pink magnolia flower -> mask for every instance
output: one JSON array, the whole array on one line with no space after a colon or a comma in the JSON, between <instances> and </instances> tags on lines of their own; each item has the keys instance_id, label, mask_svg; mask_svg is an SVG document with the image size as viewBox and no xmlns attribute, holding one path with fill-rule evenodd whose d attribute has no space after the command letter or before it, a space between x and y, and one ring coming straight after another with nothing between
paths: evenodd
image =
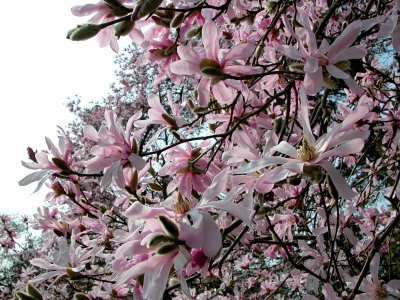
<instances>
[{"instance_id":1,"label":"pink magnolia flower","mask_svg":"<svg viewBox=\"0 0 400 300\"><path fill-rule=\"evenodd\" d=\"M79 17L86 16L94 14L94 15L89 21L89 23L94 24L100 24L108 22L113 20L119 17L124 14L126 14L133 10L132 1L128 0L120 0L114 1L120 4L119 6L114 8L106 1L101 0L95 4L87 4L83 5L73 6L71 10L72 14ZM117 41L118 39L113 30L113 26L108 26L100 30L100 31L97 35L98 44L102 47L110 46L113 51L118 52L119 50ZM143 35L139 29L132 28L130 35L133 40L138 41L142 41Z\"/></svg>"},{"instance_id":2,"label":"pink magnolia flower","mask_svg":"<svg viewBox=\"0 0 400 300\"><path fill-rule=\"evenodd\" d=\"M47 146L49 151L42 151L35 153L32 151L29 152L32 162L22 162L22 165L27 168L35 170L39 170L28 175L19 181L19 185L24 186L36 181L39 181L38 185L35 192L39 190L51 174L58 174L62 177L69 176L74 173L72 170L75 166L76 160L74 155L72 142L61 128L61 134L59 137L59 148L57 148L51 140L46 137ZM49 158L50 153L53 157Z\"/></svg>"},{"instance_id":3,"label":"pink magnolia flower","mask_svg":"<svg viewBox=\"0 0 400 300\"><path fill-rule=\"evenodd\" d=\"M387 284L383 284L378 275L379 271L380 261L380 257L379 253L376 253L373 258L370 264L370 277L363 279L359 290L365 293L356 295L354 299L359 300L394 300L400 298L400 280L390 280ZM356 278L352 278L349 283L350 287L351 287L355 284Z\"/></svg>"},{"instance_id":4,"label":"pink magnolia flower","mask_svg":"<svg viewBox=\"0 0 400 300\"><path fill-rule=\"evenodd\" d=\"M163 127L153 135L152 139L146 145L150 145L154 143L159 135L164 131L168 129L176 129L184 124L184 119L181 115L180 117L181 109L179 105L173 103L172 92L169 90L167 94L168 103L171 109L173 115L171 116L164 108L160 101L160 99L157 95L153 94L148 97L148 105L151 107L148 111L148 118L144 120L137 120L134 125L140 128L144 128L150 125L162 125Z\"/></svg>"},{"instance_id":5,"label":"pink magnolia flower","mask_svg":"<svg viewBox=\"0 0 400 300\"><path fill-rule=\"evenodd\" d=\"M105 171L101 181L101 188L104 189L111 185L112 178L119 187L124 188L125 182L122 169L126 166L131 166L140 171L145 166L145 162L135 151L131 135L131 130L134 122L139 118L141 113L134 114L128 121L124 131L120 120L114 112L107 110L105 112L106 127L102 125L98 133L93 126L89 125L84 128L84 135L89 139L97 143L90 151L96 157L82 163L86 168L85 173L97 173Z\"/></svg>"},{"instance_id":6,"label":"pink magnolia flower","mask_svg":"<svg viewBox=\"0 0 400 300\"><path fill-rule=\"evenodd\" d=\"M208 106L210 95L210 89L214 97L222 104L228 104L232 102L234 95L232 89L240 90L242 85L235 82L225 74L236 76L251 74L256 74L262 72L262 68L243 65L238 63L238 61L245 61L254 53L255 46L251 44L239 44L233 47L228 51L224 53L222 58L220 57L219 40L220 35L217 26L214 21L208 21L203 25L202 32L202 41L204 46L204 50L198 54L194 50L187 46L180 45L177 49L178 55L182 59L171 64L170 68L172 72L181 75L190 75L197 74L202 76L198 86L198 101L200 106L204 107Z\"/></svg>"},{"instance_id":7,"label":"pink magnolia flower","mask_svg":"<svg viewBox=\"0 0 400 300\"><path fill-rule=\"evenodd\" d=\"M342 79L349 87L354 94L361 95L364 91L354 80L351 76L342 70L348 68L348 62L342 64L342 69L338 67L338 64L350 59L360 59L367 54L367 50L360 46L351 46L355 41L363 28L362 21L356 21L348 25L341 34L331 45L324 39L318 49L315 33L312 30L309 18L305 13L301 13L301 22L304 27L305 31L302 37L295 33L286 16L283 17L283 21L287 30L297 41L299 51L296 47L288 45L282 45L277 49L282 52L287 56L295 60L301 61L304 65L305 78L304 79L304 86L307 94L315 94L320 91L323 85L324 77L324 70L326 70L329 74L335 78ZM304 39L307 45L307 49L303 46Z\"/></svg>"},{"instance_id":8,"label":"pink magnolia flower","mask_svg":"<svg viewBox=\"0 0 400 300\"><path fill-rule=\"evenodd\" d=\"M169 66L172 63L180 59L177 53L177 46L175 41L170 38L170 29L165 29L157 39L153 38L148 42L147 49L137 60L137 63L140 67L149 63L158 64L160 68L159 72L156 76L156 82L153 84L156 85L166 78L168 76L174 83L179 81L174 77L180 77L175 74L171 73ZM147 33L145 33L145 38L147 41Z\"/></svg>"},{"instance_id":9,"label":"pink magnolia flower","mask_svg":"<svg viewBox=\"0 0 400 300\"><path fill-rule=\"evenodd\" d=\"M399 20L400 16L399 17L400 5L400 0L395 0L394 3L393 9L390 10L384 18L387 19L381 23L380 30L377 34L378 37L384 37L390 35L391 35L392 43L393 47L395 51L400 52L400 24ZM379 18L380 20L383 18Z\"/></svg>"},{"instance_id":10,"label":"pink magnolia flower","mask_svg":"<svg viewBox=\"0 0 400 300\"><path fill-rule=\"evenodd\" d=\"M201 153L201 148L192 148L190 144L186 143L186 149L178 146L173 148L166 154L165 159L168 163L159 170L159 175L162 176L172 175L176 174L172 181L168 186L168 192L171 192L178 188L179 192L185 197L189 198L193 189L198 192L204 192L211 183L211 176L210 171L204 172L207 165L206 159L196 159Z\"/></svg>"},{"instance_id":11,"label":"pink magnolia flower","mask_svg":"<svg viewBox=\"0 0 400 300\"><path fill-rule=\"evenodd\" d=\"M65 277L76 278L81 276L81 272L85 270L85 265L91 262L97 253L101 251L101 247L88 247L76 246L76 235L73 229L69 246L67 240L63 237L58 238L57 242L58 248L53 254L52 257L40 258L34 258L29 262L33 265L49 271L36 276L31 282L35 283L40 283L53 277L57 277L57 279Z\"/></svg>"},{"instance_id":12,"label":"pink magnolia flower","mask_svg":"<svg viewBox=\"0 0 400 300\"><path fill-rule=\"evenodd\" d=\"M263 179L271 183L280 181L284 179L292 173L303 173L307 167L318 166L322 167L328 173L340 196L346 199L353 199L357 194L349 186L336 168L327 159L333 156L337 156L341 157L351 154L360 152L364 145L364 141L369 135L369 131L350 131L354 124L365 116L369 112L368 108L361 106L347 116L342 123L336 126L316 140L312 132L309 119L308 107L308 103L304 88L300 88L301 110L301 122L303 129L303 135L302 144L296 149L286 141L282 141L271 150L287 155L288 157L267 156L260 160L254 161L243 167L236 169L232 173L237 174L254 172L267 166L276 165L282 165L269 172L270 176Z\"/></svg>"},{"instance_id":13,"label":"pink magnolia flower","mask_svg":"<svg viewBox=\"0 0 400 300\"><path fill-rule=\"evenodd\" d=\"M131 229L131 233L127 235L123 239L125 243L117 249L114 265L114 270L120 275L117 281L117 285L123 284L144 273L143 294L144 299L155 300L162 299L170 274L173 267L181 281L181 288L186 294L190 295L183 273L184 268L190 260L191 256L189 252L180 243L185 241L181 238L182 233L185 229L181 227L181 224L176 222L168 215L172 214L163 208L150 208L136 202L127 210L126 214L132 224ZM127 262L126 258L130 258Z\"/></svg>"}]
</instances>

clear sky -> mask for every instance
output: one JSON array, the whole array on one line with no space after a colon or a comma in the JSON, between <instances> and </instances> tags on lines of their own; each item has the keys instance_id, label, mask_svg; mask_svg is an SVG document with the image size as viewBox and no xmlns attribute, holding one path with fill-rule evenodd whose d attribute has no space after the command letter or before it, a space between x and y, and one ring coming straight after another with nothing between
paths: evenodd
<instances>
[{"instance_id":1,"label":"clear sky","mask_svg":"<svg viewBox=\"0 0 400 300\"><path fill-rule=\"evenodd\" d=\"M69 97L80 95L84 101L95 100L107 95L108 87L114 76L114 52L109 48L99 48L95 39L84 42L73 42L65 38L67 31L80 23L84 23L88 19L75 17L69 12L72 5L90 3L96 0L81 1L73 0L21 0L19 1L3 1L0 22L0 34L2 40L0 48L0 90L1 110L0 126L1 130L0 157L1 166L0 173L0 213L10 212L31 213L40 205L46 193L44 187L40 193L32 194L35 188L34 184L24 187L18 186L17 182L31 171L21 166L21 160L26 160L26 149L28 145L35 149L46 149L45 135L57 142L57 125L63 127L73 118L64 105Z\"/></svg>"}]
</instances>

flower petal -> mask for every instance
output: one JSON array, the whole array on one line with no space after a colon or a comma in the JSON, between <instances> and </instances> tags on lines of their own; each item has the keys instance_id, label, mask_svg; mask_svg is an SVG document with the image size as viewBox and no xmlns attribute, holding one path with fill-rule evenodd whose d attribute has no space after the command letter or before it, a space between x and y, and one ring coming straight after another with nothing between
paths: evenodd
<instances>
[{"instance_id":1,"label":"flower petal","mask_svg":"<svg viewBox=\"0 0 400 300\"><path fill-rule=\"evenodd\" d=\"M357 196L357 193L352 190L340 173L336 168L334 168L332 164L326 161L322 161L324 162L317 163L326 170L332 181L340 196L347 200L351 200L353 198Z\"/></svg>"},{"instance_id":2,"label":"flower petal","mask_svg":"<svg viewBox=\"0 0 400 300\"><path fill-rule=\"evenodd\" d=\"M219 43L217 26L216 25L214 21L209 20L208 19L203 26L202 31L202 40L206 53L207 58L210 58L216 60L214 61L219 61L218 58Z\"/></svg>"}]
</instances>

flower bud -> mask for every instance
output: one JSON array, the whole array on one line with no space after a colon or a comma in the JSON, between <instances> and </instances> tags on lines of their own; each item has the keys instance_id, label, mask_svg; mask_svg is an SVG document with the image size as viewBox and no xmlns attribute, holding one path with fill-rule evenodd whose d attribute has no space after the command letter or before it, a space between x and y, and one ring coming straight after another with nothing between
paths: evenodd
<instances>
[{"instance_id":1,"label":"flower bud","mask_svg":"<svg viewBox=\"0 0 400 300\"><path fill-rule=\"evenodd\" d=\"M177 224L169 218L167 216L161 215L159 216L158 217L158 221L159 220L164 230L169 236L174 238L177 239L179 235L179 228Z\"/></svg>"},{"instance_id":2,"label":"flower bud","mask_svg":"<svg viewBox=\"0 0 400 300\"><path fill-rule=\"evenodd\" d=\"M182 138L178 132L174 130L170 132L172 133L172 135L179 141L183 140L182 139Z\"/></svg>"},{"instance_id":3,"label":"flower bud","mask_svg":"<svg viewBox=\"0 0 400 300\"><path fill-rule=\"evenodd\" d=\"M78 272L73 271L72 268L67 268L67 273L66 271L67 275L71 278L70 279L74 280L77 279L82 278L82 274Z\"/></svg>"},{"instance_id":4,"label":"flower bud","mask_svg":"<svg viewBox=\"0 0 400 300\"><path fill-rule=\"evenodd\" d=\"M220 64L214 60L212 59L206 58L201 60L200 65L199 65L201 70L210 68L211 69L220 69Z\"/></svg>"},{"instance_id":5,"label":"flower bud","mask_svg":"<svg viewBox=\"0 0 400 300\"><path fill-rule=\"evenodd\" d=\"M256 47L255 54L255 58L258 59L260 58L263 53L265 47L265 43L263 42L261 43Z\"/></svg>"},{"instance_id":6,"label":"flower bud","mask_svg":"<svg viewBox=\"0 0 400 300\"><path fill-rule=\"evenodd\" d=\"M284 123L283 122L282 117L277 117L274 119L273 126L273 131L277 134L279 134L283 128Z\"/></svg>"},{"instance_id":7,"label":"flower bud","mask_svg":"<svg viewBox=\"0 0 400 300\"><path fill-rule=\"evenodd\" d=\"M196 37L200 37L202 31L202 27L193 27L192 29L188 30L185 34L185 38L188 39Z\"/></svg>"},{"instance_id":8,"label":"flower bud","mask_svg":"<svg viewBox=\"0 0 400 300\"><path fill-rule=\"evenodd\" d=\"M275 0L271 0L273 1L268 1L268 3L266 7L265 8L265 9L268 14L272 14L276 13L279 6L279 2Z\"/></svg>"},{"instance_id":9,"label":"flower bud","mask_svg":"<svg viewBox=\"0 0 400 300\"><path fill-rule=\"evenodd\" d=\"M166 57L171 55L175 53L176 53L177 48L175 44L169 47L164 50L164 56Z\"/></svg>"},{"instance_id":10,"label":"flower bud","mask_svg":"<svg viewBox=\"0 0 400 300\"><path fill-rule=\"evenodd\" d=\"M289 66L289 70L293 72L304 73L304 64L300 63L294 63L290 65Z\"/></svg>"},{"instance_id":11,"label":"flower bud","mask_svg":"<svg viewBox=\"0 0 400 300\"><path fill-rule=\"evenodd\" d=\"M36 156L35 158L36 152L30 147L28 147L27 150L29 159L37 163L37 161Z\"/></svg>"},{"instance_id":12,"label":"flower bud","mask_svg":"<svg viewBox=\"0 0 400 300\"><path fill-rule=\"evenodd\" d=\"M42 295L39 291L39 290L35 288L32 284L28 283L27 287L26 288L27 293L36 300L43 300L43 296Z\"/></svg>"},{"instance_id":13,"label":"flower bud","mask_svg":"<svg viewBox=\"0 0 400 300\"><path fill-rule=\"evenodd\" d=\"M174 127L178 127L177 126L176 120L172 117L170 115L166 114L163 113L162 116L163 119L169 124Z\"/></svg>"},{"instance_id":14,"label":"flower bud","mask_svg":"<svg viewBox=\"0 0 400 300\"><path fill-rule=\"evenodd\" d=\"M303 168L303 173L308 177L311 182L316 183L321 183L324 178L324 172L321 167L320 167L316 165L309 165L305 164Z\"/></svg>"},{"instance_id":15,"label":"flower bud","mask_svg":"<svg viewBox=\"0 0 400 300\"><path fill-rule=\"evenodd\" d=\"M83 41L91 38L97 35L103 28L101 25L87 23L87 24L78 25L77 27L71 30L67 33L67 39L69 39L73 41Z\"/></svg>"},{"instance_id":16,"label":"flower bud","mask_svg":"<svg viewBox=\"0 0 400 300\"><path fill-rule=\"evenodd\" d=\"M36 299L31 296L23 292L18 291L17 293L16 291L16 295L19 300L34 300Z\"/></svg>"},{"instance_id":17,"label":"flower bud","mask_svg":"<svg viewBox=\"0 0 400 300\"><path fill-rule=\"evenodd\" d=\"M138 180L138 172L135 168L132 173L131 177L129 181L129 187L131 191L135 191L137 190Z\"/></svg>"},{"instance_id":18,"label":"flower bud","mask_svg":"<svg viewBox=\"0 0 400 300\"><path fill-rule=\"evenodd\" d=\"M103 0L112 10L112 15L117 16L123 16L131 12L131 9L129 9L124 6L117 0Z\"/></svg>"},{"instance_id":19,"label":"flower bud","mask_svg":"<svg viewBox=\"0 0 400 300\"><path fill-rule=\"evenodd\" d=\"M149 182L149 187L154 191L159 192L163 191L163 187L161 185L156 182L151 182L150 184Z\"/></svg>"},{"instance_id":20,"label":"flower bud","mask_svg":"<svg viewBox=\"0 0 400 300\"><path fill-rule=\"evenodd\" d=\"M132 152L137 154L138 152L138 147L137 140L134 138L132 138L131 144L131 148Z\"/></svg>"},{"instance_id":21,"label":"flower bud","mask_svg":"<svg viewBox=\"0 0 400 300\"><path fill-rule=\"evenodd\" d=\"M185 13L183 12L179 12L181 13L176 14L173 18L170 24L170 27L173 28L178 28L183 22L185 18Z\"/></svg>"},{"instance_id":22,"label":"flower bud","mask_svg":"<svg viewBox=\"0 0 400 300\"><path fill-rule=\"evenodd\" d=\"M164 18L157 16L154 15L151 17L155 24L166 28L170 28L170 26L171 20L168 18Z\"/></svg>"},{"instance_id":23,"label":"flower bud","mask_svg":"<svg viewBox=\"0 0 400 300\"><path fill-rule=\"evenodd\" d=\"M63 171L71 171L67 163L63 160L59 158L54 157L53 159L52 157L52 162L59 168Z\"/></svg>"},{"instance_id":24,"label":"flower bud","mask_svg":"<svg viewBox=\"0 0 400 300\"><path fill-rule=\"evenodd\" d=\"M139 19L156 11L163 1L164 0L142 0L139 5L138 11L137 14L137 18Z\"/></svg>"},{"instance_id":25,"label":"flower bud","mask_svg":"<svg viewBox=\"0 0 400 300\"><path fill-rule=\"evenodd\" d=\"M171 243L173 244L175 243L175 239L173 239L170 237L163 235L159 234L161 235L156 235L151 238L147 244L148 249L149 248L153 248L158 246L161 244L169 243L170 245Z\"/></svg>"},{"instance_id":26,"label":"flower bud","mask_svg":"<svg viewBox=\"0 0 400 300\"><path fill-rule=\"evenodd\" d=\"M82 293L76 293L74 296L74 300L91 300L89 297Z\"/></svg>"},{"instance_id":27,"label":"flower bud","mask_svg":"<svg viewBox=\"0 0 400 300\"><path fill-rule=\"evenodd\" d=\"M163 246L162 246L157 250L157 254L162 255L168 254L176 251L178 247L176 244L167 244Z\"/></svg>"},{"instance_id":28,"label":"flower bud","mask_svg":"<svg viewBox=\"0 0 400 300\"><path fill-rule=\"evenodd\" d=\"M116 35L119 39L119 37L127 35L131 32L134 26L134 21L133 23L130 19L126 19L116 24L113 29L115 37Z\"/></svg>"}]
</instances>

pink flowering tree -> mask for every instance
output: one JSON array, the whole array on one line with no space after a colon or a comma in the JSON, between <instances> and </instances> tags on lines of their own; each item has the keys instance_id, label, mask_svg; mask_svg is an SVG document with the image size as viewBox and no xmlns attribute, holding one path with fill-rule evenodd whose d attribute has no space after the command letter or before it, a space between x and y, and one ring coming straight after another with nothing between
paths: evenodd
<instances>
[{"instance_id":1,"label":"pink flowering tree","mask_svg":"<svg viewBox=\"0 0 400 300\"><path fill-rule=\"evenodd\" d=\"M61 131L58 145L46 138L47 150L29 152L29 160L22 164L33 171L20 181L21 186L38 181L38 188L50 188L46 207L39 209L32 224L46 240L30 261L33 271L17 286L19 299L289 299L400 299L400 268L397 260L400 222L400 139L398 11L399 1L335 1L313 0L296 1L190 0L146 0L136 1L102 0L97 3L72 7L73 15L88 18L66 35L72 41L82 41L97 36L100 46L109 46L117 52L119 38L131 38L134 45L116 60L121 66L109 97L89 108L82 108L77 99L68 106L79 117L69 130Z\"/></svg>"}]
</instances>

